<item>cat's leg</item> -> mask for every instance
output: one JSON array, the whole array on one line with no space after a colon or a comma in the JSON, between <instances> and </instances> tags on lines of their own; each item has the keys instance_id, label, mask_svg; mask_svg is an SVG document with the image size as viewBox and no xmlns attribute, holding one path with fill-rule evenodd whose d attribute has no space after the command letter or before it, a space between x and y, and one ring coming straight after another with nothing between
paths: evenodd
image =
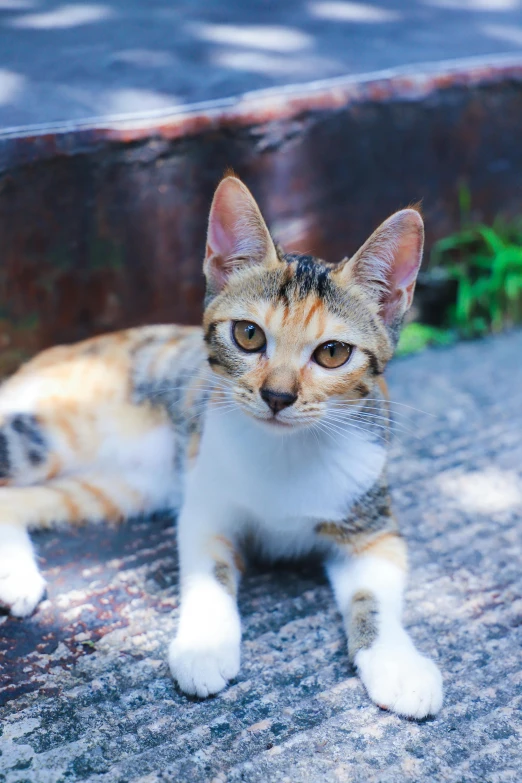
<instances>
[{"instance_id":1,"label":"cat's leg","mask_svg":"<svg viewBox=\"0 0 522 783\"><path fill-rule=\"evenodd\" d=\"M160 506L152 482L149 487L145 486L144 481L122 475L87 473L80 476L53 480L45 484L25 487L0 487L0 605L7 607L14 616L28 616L35 608L45 592L45 582L38 568L33 547L27 529L48 527L63 523L79 524L87 520L103 520L114 521L133 514L155 510Z\"/></svg>"},{"instance_id":2,"label":"cat's leg","mask_svg":"<svg viewBox=\"0 0 522 783\"><path fill-rule=\"evenodd\" d=\"M370 697L378 705L404 716L419 719L438 712L441 707L443 695L441 675L437 667L430 659L419 653L402 624L403 595L407 572L405 543L397 534L386 533L367 545L360 554L349 556L341 546L327 564L327 570L339 608L343 616L347 633L349 654Z\"/></svg>"},{"instance_id":3,"label":"cat's leg","mask_svg":"<svg viewBox=\"0 0 522 783\"><path fill-rule=\"evenodd\" d=\"M181 595L180 616L177 634L169 649L169 662L172 673L184 693L205 697L220 691L239 672L241 629L236 597L240 574L243 568L241 558L233 542L225 533L220 533L220 524L209 524L210 520L220 518L209 504L200 503L194 504L189 501L179 518L178 539L180 566L180 591Z\"/></svg>"},{"instance_id":4,"label":"cat's leg","mask_svg":"<svg viewBox=\"0 0 522 783\"><path fill-rule=\"evenodd\" d=\"M0 606L8 609L13 616L24 617L30 615L41 600L45 591L45 581L38 568L29 534L24 528L0 524Z\"/></svg>"}]
</instances>

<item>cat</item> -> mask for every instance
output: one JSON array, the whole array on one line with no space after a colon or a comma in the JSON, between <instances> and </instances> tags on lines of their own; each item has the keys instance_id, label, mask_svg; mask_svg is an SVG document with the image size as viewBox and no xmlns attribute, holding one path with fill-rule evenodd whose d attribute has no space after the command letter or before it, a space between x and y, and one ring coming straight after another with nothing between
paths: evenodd
<instances>
[{"instance_id":1,"label":"cat","mask_svg":"<svg viewBox=\"0 0 522 783\"><path fill-rule=\"evenodd\" d=\"M203 697L220 692L239 672L241 630L236 598L247 542L268 558L293 558L313 551L322 556L347 633L349 655L371 699L379 706L416 719L438 712L442 703L442 678L436 665L417 650L400 620L407 569L406 547L392 514L386 479L388 407L382 373L394 350L403 318L410 305L423 252L423 222L417 209L400 210L384 222L353 257L334 264L300 253L285 253L274 243L252 194L238 178L230 174L220 182L211 205L204 269L207 284L203 328L164 325L135 328L48 350L27 363L0 387L0 602L19 618L31 614L46 590L27 530L86 520L112 520L166 508L181 508L178 525L181 606L177 634L169 649L170 669L183 692Z\"/></svg>"}]
</instances>

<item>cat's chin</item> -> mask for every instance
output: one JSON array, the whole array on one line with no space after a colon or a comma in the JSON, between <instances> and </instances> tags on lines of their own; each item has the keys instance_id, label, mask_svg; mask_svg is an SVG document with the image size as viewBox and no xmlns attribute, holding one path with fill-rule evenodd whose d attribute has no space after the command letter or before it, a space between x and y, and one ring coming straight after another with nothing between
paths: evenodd
<instances>
[{"instance_id":1,"label":"cat's chin","mask_svg":"<svg viewBox=\"0 0 522 783\"><path fill-rule=\"evenodd\" d=\"M261 417L250 414L252 419L267 431L275 433L284 434L295 432L301 432L310 425L310 422L297 420L293 421L284 421L276 417L266 418Z\"/></svg>"}]
</instances>

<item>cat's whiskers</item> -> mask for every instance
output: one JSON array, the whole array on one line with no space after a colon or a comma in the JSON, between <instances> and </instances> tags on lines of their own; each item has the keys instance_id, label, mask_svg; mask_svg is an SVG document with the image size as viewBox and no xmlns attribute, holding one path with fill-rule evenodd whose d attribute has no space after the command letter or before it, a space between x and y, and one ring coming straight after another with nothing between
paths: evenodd
<instances>
[{"instance_id":1,"label":"cat's whiskers","mask_svg":"<svg viewBox=\"0 0 522 783\"><path fill-rule=\"evenodd\" d=\"M408 427L402 422L395 422L386 416L381 416L373 414L366 415L361 413L342 413L337 412L334 414L330 414L329 419L342 423L353 421L361 423L367 423L371 426L378 427L384 431L389 431L398 434L405 434L417 436L416 432L412 429Z\"/></svg>"},{"instance_id":2,"label":"cat's whiskers","mask_svg":"<svg viewBox=\"0 0 522 783\"><path fill-rule=\"evenodd\" d=\"M205 406L191 416L186 419L187 422L195 418L204 416L206 410L211 410L216 413L224 413L239 409L239 406L234 402L227 402L229 403L215 404L210 406Z\"/></svg>"},{"instance_id":3,"label":"cat's whiskers","mask_svg":"<svg viewBox=\"0 0 522 783\"><path fill-rule=\"evenodd\" d=\"M422 408L416 408L412 405L409 405L404 402L397 402L397 400L391 400L380 397L364 397L359 400L345 400L337 398L337 399L331 401L337 404L351 407L362 404L363 405L369 402L379 403L383 407L394 405L398 406L402 408L406 408L417 413L421 413L425 416L430 416L435 419L438 417L435 414L428 411L422 410Z\"/></svg>"},{"instance_id":4,"label":"cat's whiskers","mask_svg":"<svg viewBox=\"0 0 522 783\"><path fill-rule=\"evenodd\" d=\"M325 428L331 430L332 433L336 433L349 440L348 433L344 430L347 428L359 433L359 432L372 438L376 438L387 444L387 438L366 428L358 426L352 422L346 420L342 422L343 426L327 419L324 418L320 420L319 424Z\"/></svg>"},{"instance_id":5,"label":"cat's whiskers","mask_svg":"<svg viewBox=\"0 0 522 783\"><path fill-rule=\"evenodd\" d=\"M382 412L376 413L362 409L356 409L353 411L336 408L332 408L331 412L336 415L342 417L356 418L365 419L369 421L384 421L389 426L394 426L398 425L406 429L410 429L412 431L407 425L405 421L401 420L397 422L393 419L394 414L387 415L386 413ZM408 419L407 423L411 423Z\"/></svg>"},{"instance_id":6,"label":"cat's whiskers","mask_svg":"<svg viewBox=\"0 0 522 783\"><path fill-rule=\"evenodd\" d=\"M225 389L234 389L236 385L234 382L217 375L210 370L203 369L196 372L190 383L185 382L177 385L165 382L158 386L154 392L148 395L150 398L163 396L173 392L180 391L186 394L196 390L203 392L211 392L217 387Z\"/></svg>"},{"instance_id":7,"label":"cat's whiskers","mask_svg":"<svg viewBox=\"0 0 522 783\"><path fill-rule=\"evenodd\" d=\"M357 413L376 412L380 412L384 414L388 413L389 416L397 417L401 417L406 420L411 422L412 420L410 413L408 412L393 410L387 410L387 406L386 404L370 406L344 403L339 404L335 401L333 401L328 404L328 409L350 412L352 411Z\"/></svg>"}]
</instances>

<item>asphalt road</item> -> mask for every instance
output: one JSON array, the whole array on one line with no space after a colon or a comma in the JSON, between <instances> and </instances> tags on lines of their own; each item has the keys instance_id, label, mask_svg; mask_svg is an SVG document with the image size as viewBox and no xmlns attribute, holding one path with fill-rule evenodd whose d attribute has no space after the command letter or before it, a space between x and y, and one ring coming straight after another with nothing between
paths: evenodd
<instances>
[{"instance_id":1,"label":"asphalt road","mask_svg":"<svg viewBox=\"0 0 522 783\"><path fill-rule=\"evenodd\" d=\"M181 107L191 103L235 96L249 90L457 58L478 57L488 59L497 54L522 53L522 0L379 0L375 2L350 2L343 0L179 0L104 0L82 3L47 0L0 0L0 129L44 123L59 123Z\"/></svg>"}]
</instances>

